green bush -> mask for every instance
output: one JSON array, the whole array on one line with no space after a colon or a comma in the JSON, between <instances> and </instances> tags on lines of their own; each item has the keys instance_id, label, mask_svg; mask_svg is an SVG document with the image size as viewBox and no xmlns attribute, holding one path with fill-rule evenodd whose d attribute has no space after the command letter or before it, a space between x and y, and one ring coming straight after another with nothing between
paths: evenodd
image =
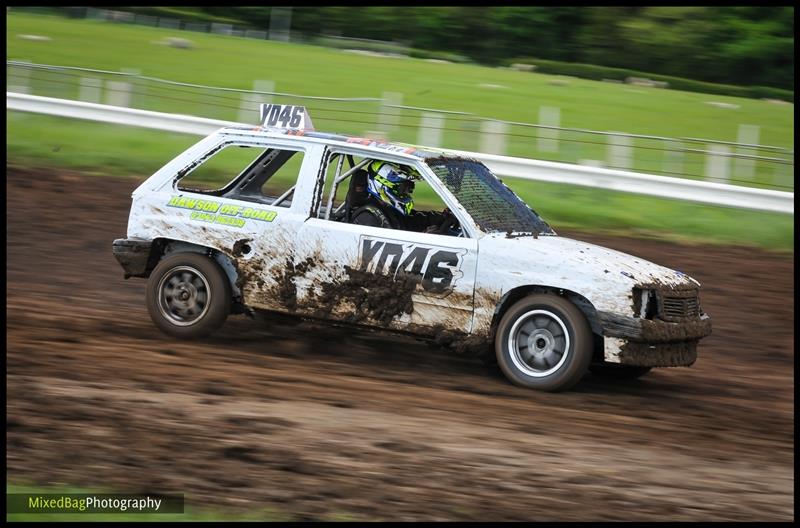
<instances>
[{"instance_id":1,"label":"green bush","mask_svg":"<svg viewBox=\"0 0 800 528\"><path fill-rule=\"evenodd\" d=\"M450 52L410 48L399 43L388 41L380 41L364 39L348 38L324 36L311 36L308 40L309 43L320 46L339 49L353 49L384 53L393 53L423 59L433 59L444 60L456 63L471 63L470 59L462 55Z\"/></svg>"},{"instance_id":2,"label":"green bush","mask_svg":"<svg viewBox=\"0 0 800 528\"><path fill-rule=\"evenodd\" d=\"M506 60L504 64L523 63L536 65L536 73L564 75L594 80L602 80L606 79L624 81L629 77L647 78L654 81L668 82L669 88L686 91L739 97L752 98L765 98L780 99L793 102L794 98L793 91L775 88L759 86L738 86L712 83L677 77L655 74L632 70L578 63L574 63L528 58Z\"/></svg>"},{"instance_id":3,"label":"green bush","mask_svg":"<svg viewBox=\"0 0 800 528\"><path fill-rule=\"evenodd\" d=\"M311 43L321 46L340 49L353 49L384 53L392 53L405 55L409 53L409 48L398 43L387 41L378 41L363 39L321 36L312 39Z\"/></svg>"},{"instance_id":4,"label":"green bush","mask_svg":"<svg viewBox=\"0 0 800 528\"><path fill-rule=\"evenodd\" d=\"M472 61L467 57L454 53L449 52L425 50L421 49L411 49L408 53L410 57L424 59L431 59L444 60L456 63L469 63Z\"/></svg>"},{"instance_id":5,"label":"green bush","mask_svg":"<svg viewBox=\"0 0 800 528\"><path fill-rule=\"evenodd\" d=\"M176 19L187 22L198 23L215 23L237 25L250 25L245 21L232 18L205 13L195 8L165 7L127 7L123 10L138 14Z\"/></svg>"}]
</instances>

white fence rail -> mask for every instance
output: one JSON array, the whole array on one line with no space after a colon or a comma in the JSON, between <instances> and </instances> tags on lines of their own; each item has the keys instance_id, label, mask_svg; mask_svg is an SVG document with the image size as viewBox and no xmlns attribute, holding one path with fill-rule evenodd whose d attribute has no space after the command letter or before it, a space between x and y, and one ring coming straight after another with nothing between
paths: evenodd
<instances>
[{"instance_id":1,"label":"white fence rail","mask_svg":"<svg viewBox=\"0 0 800 528\"><path fill-rule=\"evenodd\" d=\"M447 150L480 159L498 176L577 185L631 193L742 208L794 214L794 193L761 189L679 178L675 178L594 167L470 152ZM141 127L167 131L201 135L206 135L221 127L233 125L238 123L190 116L172 114L16 93L7 91L7 109Z\"/></svg>"},{"instance_id":2,"label":"white fence rail","mask_svg":"<svg viewBox=\"0 0 800 528\"><path fill-rule=\"evenodd\" d=\"M146 76L133 69L116 72L83 67L40 64L7 59L7 91L159 112L167 112L248 123L260 103L302 104L308 107L321 129L422 144L435 148L440 147L619 170L790 192L794 190L794 150L789 148L759 144L760 126L739 123L737 142L684 137L668 137L566 127L560 126L561 108L540 105L538 123L503 120L467 112L403 105L403 93L384 91L381 97L324 97L278 92L274 80L253 79L252 89L202 85Z\"/></svg>"}]
</instances>

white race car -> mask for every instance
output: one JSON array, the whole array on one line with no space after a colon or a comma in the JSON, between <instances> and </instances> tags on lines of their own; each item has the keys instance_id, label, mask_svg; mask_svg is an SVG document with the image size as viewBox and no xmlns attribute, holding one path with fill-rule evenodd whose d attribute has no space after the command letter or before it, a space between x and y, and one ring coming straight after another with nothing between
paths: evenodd
<instances>
[{"instance_id":1,"label":"white race car","mask_svg":"<svg viewBox=\"0 0 800 528\"><path fill-rule=\"evenodd\" d=\"M711 321L699 306L699 283L687 275L620 252L560 236L481 162L441 151L314 131L303 106L262 105L263 127L233 126L212 133L165 165L134 191L126 238L113 241L113 253L128 276L148 278L146 303L153 322L167 334L185 338L199 338L219 328L230 314L262 310L292 314L299 317L408 333L495 359L509 380L524 387L552 391L570 388L588 371L617 378L637 378L654 367L687 366L696 361L698 340L711 333ZM427 232L361 225L352 221L354 211L370 198L365 190L366 168L376 161L387 162L418 178L415 194L418 204L438 204L447 214L442 226ZM213 170L215 160L228 156L229 164L221 172ZM242 160L235 170L226 169L234 159ZM221 185L208 185L223 174Z\"/></svg>"}]
</instances>

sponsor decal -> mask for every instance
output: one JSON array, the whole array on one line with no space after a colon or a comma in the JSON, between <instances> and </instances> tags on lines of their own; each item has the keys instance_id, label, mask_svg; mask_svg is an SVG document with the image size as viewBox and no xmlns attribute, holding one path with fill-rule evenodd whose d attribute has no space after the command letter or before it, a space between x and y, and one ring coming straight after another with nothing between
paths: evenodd
<instances>
[{"instance_id":1,"label":"sponsor decal","mask_svg":"<svg viewBox=\"0 0 800 528\"><path fill-rule=\"evenodd\" d=\"M360 238L359 270L394 277L401 273L416 277L425 291L436 296L443 296L449 294L463 275L461 268L466 250L425 245L367 236Z\"/></svg>"},{"instance_id":2,"label":"sponsor decal","mask_svg":"<svg viewBox=\"0 0 800 528\"><path fill-rule=\"evenodd\" d=\"M379 148L385 150L395 152L400 152L409 154L413 154L416 150L414 147L410 147L389 143L384 141L366 138L351 137L347 139L347 143L355 143L361 145Z\"/></svg>"},{"instance_id":3,"label":"sponsor decal","mask_svg":"<svg viewBox=\"0 0 800 528\"><path fill-rule=\"evenodd\" d=\"M215 201L178 196L172 196L166 205L172 207L193 210L189 218L193 220L224 225L241 228L246 224L246 220L255 220L267 222L272 222L277 216L277 212L268 210L232 204L227 204Z\"/></svg>"}]
</instances>

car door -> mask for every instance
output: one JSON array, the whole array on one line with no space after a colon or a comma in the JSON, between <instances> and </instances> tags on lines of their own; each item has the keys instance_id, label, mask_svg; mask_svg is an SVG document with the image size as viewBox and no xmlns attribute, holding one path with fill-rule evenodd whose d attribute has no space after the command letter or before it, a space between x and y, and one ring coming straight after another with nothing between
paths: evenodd
<instances>
[{"instance_id":1,"label":"car door","mask_svg":"<svg viewBox=\"0 0 800 528\"><path fill-rule=\"evenodd\" d=\"M459 237L356 225L334 220L324 213L326 203L331 207L335 202L326 196L308 209L308 216L300 227L295 252L294 288L298 301L297 310L309 316L409 331L421 334L432 334L443 329L466 332L471 330L478 241L468 237ZM324 161L329 163L348 154L374 159L379 156L372 152L342 149L327 151ZM332 176L327 166L318 172L317 185L325 189L325 179Z\"/></svg>"},{"instance_id":2,"label":"car door","mask_svg":"<svg viewBox=\"0 0 800 528\"><path fill-rule=\"evenodd\" d=\"M242 299L246 305L255 308L274 311L295 312L297 306L293 280L296 274L297 250L305 245L300 233L304 222L307 218L313 197L313 188L323 149L322 145L273 141L266 145L273 149L302 153L302 164L281 175L282 184L274 194L283 193L275 199L277 204L258 207L274 212L269 222L250 222L250 231L233 246L233 261L241 288ZM258 198L258 193L245 192L240 195L229 194L227 198L244 206L252 205L251 201ZM263 185L269 186L269 179Z\"/></svg>"}]
</instances>

